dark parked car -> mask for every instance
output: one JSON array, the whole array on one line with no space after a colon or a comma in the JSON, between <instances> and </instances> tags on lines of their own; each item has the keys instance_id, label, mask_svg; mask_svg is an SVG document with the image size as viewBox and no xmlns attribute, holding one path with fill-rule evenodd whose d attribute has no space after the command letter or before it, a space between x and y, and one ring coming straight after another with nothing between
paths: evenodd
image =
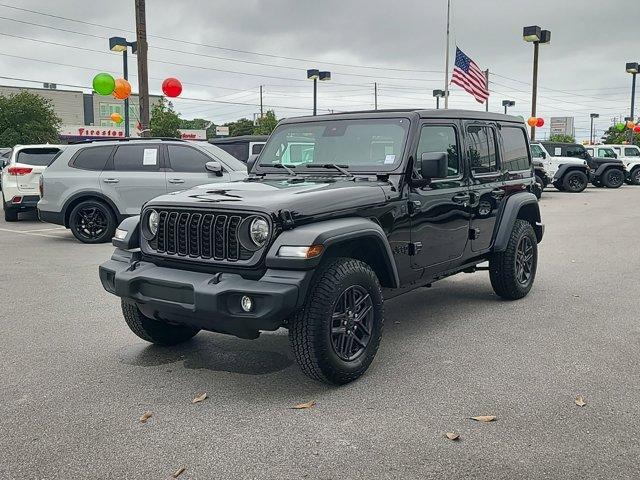
<instances>
[{"instance_id":1,"label":"dark parked car","mask_svg":"<svg viewBox=\"0 0 640 480\"><path fill-rule=\"evenodd\" d=\"M212 139L209 142L224 150L236 158L246 163L250 157L260 154L268 138L266 135L246 135L233 137Z\"/></svg>"},{"instance_id":2,"label":"dark parked car","mask_svg":"<svg viewBox=\"0 0 640 480\"><path fill-rule=\"evenodd\" d=\"M100 278L105 289L121 298L124 318L135 335L155 344L171 345L186 341L203 329L250 339L259 337L260 331L287 328L297 361L304 372L314 379L340 385L360 377L372 362L381 340L384 320L384 300L461 272L488 270L492 288L502 298L513 300L526 296L532 287L537 269L537 246L544 232L536 197L530 192L534 184L530 150L522 118L483 112L455 110L423 110L419 111L378 111L287 119L279 123L245 181L207 185L148 201L139 216L121 222L113 242L117 248L111 259L100 265ZM305 148L300 148L300 136L306 140Z\"/></svg>"}]
</instances>

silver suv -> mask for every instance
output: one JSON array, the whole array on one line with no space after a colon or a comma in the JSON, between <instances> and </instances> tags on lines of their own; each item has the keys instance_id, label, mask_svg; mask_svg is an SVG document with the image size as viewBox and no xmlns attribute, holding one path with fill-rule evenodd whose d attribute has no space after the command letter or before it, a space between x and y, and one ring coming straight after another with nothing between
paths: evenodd
<instances>
[{"instance_id":1,"label":"silver suv","mask_svg":"<svg viewBox=\"0 0 640 480\"><path fill-rule=\"evenodd\" d=\"M143 204L154 197L204 184L242 179L247 175L246 165L216 146L203 142L147 138L84 142L68 146L45 171L40 180L40 200L37 206L40 220L68 227L77 239L85 243L100 243L110 241L119 222L127 217L139 214Z\"/></svg>"}]
</instances>

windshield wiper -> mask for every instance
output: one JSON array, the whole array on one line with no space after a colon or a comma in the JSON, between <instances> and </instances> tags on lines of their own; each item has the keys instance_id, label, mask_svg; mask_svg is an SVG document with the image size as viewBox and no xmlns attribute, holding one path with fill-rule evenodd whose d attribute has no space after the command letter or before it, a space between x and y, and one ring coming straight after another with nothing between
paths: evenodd
<instances>
[{"instance_id":1,"label":"windshield wiper","mask_svg":"<svg viewBox=\"0 0 640 480\"><path fill-rule=\"evenodd\" d=\"M272 164L259 164L260 167L265 167L280 168L286 170L290 175L295 176L297 175L295 171L294 171L289 167L283 164L279 163L276 163ZM292 167L295 168L295 167L296 166Z\"/></svg>"},{"instance_id":2,"label":"windshield wiper","mask_svg":"<svg viewBox=\"0 0 640 480\"><path fill-rule=\"evenodd\" d=\"M341 165L330 163L326 163L328 164L306 164L306 168L316 168L333 169L337 170L343 174L349 176L353 177L354 175L346 169L349 165Z\"/></svg>"}]
</instances>

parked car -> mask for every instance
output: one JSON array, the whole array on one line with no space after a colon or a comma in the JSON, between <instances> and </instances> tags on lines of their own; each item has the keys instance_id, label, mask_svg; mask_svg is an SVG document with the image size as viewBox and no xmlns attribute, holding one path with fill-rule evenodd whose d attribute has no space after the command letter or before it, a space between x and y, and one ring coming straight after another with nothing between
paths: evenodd
<instances>
[{"instance_id":1,"label":"parked car","mask_svg":"<svg viewBox=\"0 0 640 480\"><path fill-rule=\"evenodd\" d=\"M38 185L42 173L56 156L66 147L62 145L47 145L16 145L11 151L9 157L2 157L2 175L0 180L2 185L2 195L5 220L9 222L17 221L20 212L35 211L39 198Z\"/></svg>"},{"instance_id":2,"label":"parked car","mask_svg":"<svg viewBox=\"0 0 640 480\"><path fill-rule=\"evenodd\" d=\"M587 187L590 180L591 171L587 163L584 159L573 156L563 156L562 148L553 148L549 151L542 143L532 143L531 148L533 157L541 162L543 167L550 178L550 182L557 190L575 193L580 193Z\"/></svg>"},{"instance_id":3,"label":"parked car","mask_svg":"<svg viewBox=\"0 0 640 480\"><path fill-rule=\"evenodd\" d=\"M250 157L259 155L268 138L266 135L244 135L240 136L223 138L218 138L209 140L210 143L215 145L224 150L239 160L246 163Z\"/></svg>"},{"instance_id":4,"label":"parked car","mask_svg":"<svg viewBox=\"0 0 640 480\"><path fill-rule=\"evenodd\" d=\"M622 161L611 157L597 157L590 155L584 145L567 143L547 142L541 142L547 151L560 152L561 156L578 158L586 161L590 169L590 180L593 185L597 187L618 188L623 185L627 176L626 170Z\"/></svg>"},{"instance_id":5,"label":"parked car","mask_svg":"<svg viewBox=\"0 0 640 480\"><path fill-rule=\"evenodd\" d=\"M0 191L2 188L2 181L1 183L2 175L2 171L4 167L9 160L11 156L12 149L10 148L0 148Z\"/></svg>"},{"instance_id":6,"label":"parked car","mask_svg":"<svg viewBox=\"0 0 640 480\"><path fill-rule=\"evenodd\" d=\"M536 188L533 192L539 200L541 198L542 192L551 181L546 170L542 161L534 158L532 161L532 165L534 170L534 174L536 186Z\"/></svg>"},{"instance_id":7,"label":"parked car","mask_svg":"<svg viewBox=\"0 0 640 480\"><path fill-rule=\"evenodd\" d=\"M609 144L604 147L610 147L616 152L617 156L624 164L628 173L627 179L627 183L634 185L640 185L640 148L636 145L617 144L609 145Z\"/></svg>"},{"instance_id":8,"label":"parked car","mask_svg":"<svg viewBox=\"0 0 640 480\"><path fill-rule=\"evenodd\" d=\"M304 373L315 379L338 385L353 381L365 372L375 356L382 337L384 300L457 273L488 269L493 290L502 298L514 300L526 296L532 287L537 270L537 245L542 239L544 230L536 197L530 191L534 182L527 133L522 118L486 112L455 110L361 112L281 120L245 181L203 186L177 194L160 196L146 203L140 215L121 222L113 241L117 252L98 269L104 289L122 298L123 317L133 332L144 340L170 346L188 340L202 329L256 339L262 331L287 327L295 356ZM314 144L313 157L305 162L293 156L287 141L299 134ZM288 162L281 161L289 150Z\"/></svg>"},{"instance_id":9,"label":"parked car","mask_svg":"<svg viewBox=\"0 0 640 480\"><path fill-rule=\"evenodd\" d=\"M246 177L246 165L214 145L203 142L146 138L102 141L92 141L71 145L56 159L41 178L40 191L41 199L38 205L39 216L43 221L63 225L71 230L77 239L85 243L100 243L111 240L118 222L129 216L137 215L145 202L157 196L190 188L205 183L222 182Z\"/></svg>"}]
</instances>

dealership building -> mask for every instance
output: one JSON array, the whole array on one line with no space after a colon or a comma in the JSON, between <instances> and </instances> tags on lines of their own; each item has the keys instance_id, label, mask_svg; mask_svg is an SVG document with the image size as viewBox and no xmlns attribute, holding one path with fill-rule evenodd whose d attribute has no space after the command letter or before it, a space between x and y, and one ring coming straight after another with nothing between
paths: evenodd
<instances>
[{"instance_id":1,"label":"dealership building","mask_svg":"<svg viewBox=\"0 0 640 480\"><path fill-rule=\"evenodd\" d=\"M124 119L124 102L109 96L100 95L94 92L88 94L78 90L70 90L58 89L55 84L45 83L42 88L6 86L0 85L0 96L10 96L25 91L39 95L51 101L55 113L61 119L60 136L62 141L72 141L89 138L124 137L124 125L113 122L110 117L114 113L119 113ZM139 120L139 96L133 94L129 97L130 131L132 137L139 136L138 124ZM180 130L183 138L195 140L206 140L206 130ZM161 97L156 95L150 95L150 109L159 102Z\"/></svg>"}]
</instances>

